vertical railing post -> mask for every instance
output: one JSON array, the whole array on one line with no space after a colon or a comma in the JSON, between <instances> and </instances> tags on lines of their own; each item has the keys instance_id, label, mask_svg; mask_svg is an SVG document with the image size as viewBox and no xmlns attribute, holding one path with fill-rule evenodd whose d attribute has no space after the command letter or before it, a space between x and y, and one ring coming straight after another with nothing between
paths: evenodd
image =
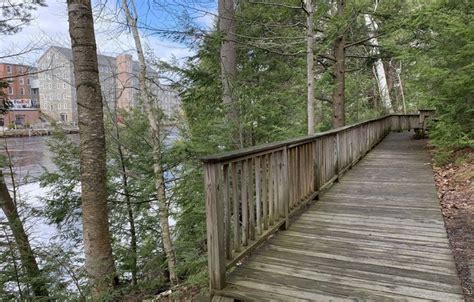
<instances>
[{"instance_id":1,"label":"vertical railing post","mask_svg":"<svg viewBox=\"0 0 474 302\"><path fill-rule=\"evenodd\" d=\"M313 180L314 188L315 192L320 190L320 173L319 173L321 169L319 161L320 151L321 139L316 139L314 142L314 155L313 153L314 159ZM317 197L319 200L319 195Z\"/></svg>"},{"instance_id":2,"label":"vertical railing post","mask_svg":"<svg viewBox=\"0 0 474 302\"><path fill-rule=\"evenodd\" d=\"M230 188L230 177L229 164L223 165L223 192L224 214L224 238L226 254L226 259L231 260L232 258L232 250L231 246L232 242L231 235L231 210L230 193L231 195Z\"/></svg>"},{"instance_id":3,"label":"vertical railing post","mask_svg":"<svg viewBox=\"0 0 474 302\"><path fill-rule=\"evenodd\" d=\"M219 199L220 191L222 190L219 177L219 164L205 163L204 167L205 173L206 210L207 224L208 267L209 267L210 290L219 290L224 288L225 284L225 254L226 256L224 241L224 216L223 205Z\"/></svg>"},{"instance_id":4,"label":"vertical railing post","mask_svg":"<svg viewBox=\"0 0 474 302\"><path fill-rule=\"evenodd\" d=\"M283 179L282 183L283 187L283 194L282 198L284 207L285 219L285 228L286 230L289 226L289 210L290 206L289 205L290 201L289 188L289 173L288 152L288 148L287 145L283 151L283 175Z\"/></svg>"},{"instance_id":5,"label":"vertical railing post","mask_svg":"<svg viewBox=\"0 0 474 302\"><path fill-rule=\"evenodd\" d=\"M335 138L335 170L336 182L339 181L339 170L340 158L339 160L340 152L339 133L340 132L337 132Z\"/></svg>"},{"instance_id":6,"label":"vertical railing post","mask_svg":"<svg viewBox=\"0 0 474 302\"><path fill-rule=\"evenodd\" d=\"M354 129L351 129L349 133L349 168L351 169L353 165L354 160L353 151L353 143Z\"/></svg>"}]
</instances>

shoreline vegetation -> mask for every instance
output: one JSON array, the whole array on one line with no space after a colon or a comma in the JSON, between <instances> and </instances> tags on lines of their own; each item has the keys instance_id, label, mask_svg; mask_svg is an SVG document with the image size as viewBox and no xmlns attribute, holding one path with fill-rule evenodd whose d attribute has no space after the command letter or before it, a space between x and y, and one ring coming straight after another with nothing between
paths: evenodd
<instances>
[{"instance_id":1,"label":"shoreline vegetation","mask_svg":"<svg viewBox=\"0 0 474 302\"><path fill-rule=\"evenodd\" d=\"M465 298L467 302L474 302L474 226L473 222L474 212L474 205L473 201L474 189L473 183L474 177L474 148L466 148L453 154L449 162L441 164L433 162L433 172L434 176L441 208L450 245Z\"/></svg>"}]
</instances>

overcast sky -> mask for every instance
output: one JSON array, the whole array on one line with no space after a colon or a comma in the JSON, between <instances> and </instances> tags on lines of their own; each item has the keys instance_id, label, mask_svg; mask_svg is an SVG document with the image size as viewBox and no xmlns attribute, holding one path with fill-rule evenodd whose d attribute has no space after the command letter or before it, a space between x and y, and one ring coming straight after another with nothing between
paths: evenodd
<instances>
[{"instance_id":1,"label":"overcast sky","mask_svg":"<svg viewBox=\"0 0 474 302\"><path fill-rule=\"evenodd\" d=\"M196 26L202 29L207 29L212 26L214 19L215 3L211 0L135 0L143 26L147 28L142 30L142 34L145 45L158 59L169 61L174 59L182 60L193 53L192 48L185 43L181 43L163 35L163 30L176 30L181 31L185 25L184 20L190 20ZM24 48L34 44L42 49L13 59L9 59L10 62L34 65L37 59L47 47L54 45L70 48L68 28L66 0L46 0L47 7L41 7L33 13L35 17L31 24L24 27L21 32L11 35L3 36L0 46L0 55L15 53ZM124 20L123 13L118 11L117 4L121 0L101 0L101 4L97 0L93 0L95 19L96 38L99 53L109 55L115 55L126 52L134 55L133 39L123 25Z\"/></svg>"}]
</instances>

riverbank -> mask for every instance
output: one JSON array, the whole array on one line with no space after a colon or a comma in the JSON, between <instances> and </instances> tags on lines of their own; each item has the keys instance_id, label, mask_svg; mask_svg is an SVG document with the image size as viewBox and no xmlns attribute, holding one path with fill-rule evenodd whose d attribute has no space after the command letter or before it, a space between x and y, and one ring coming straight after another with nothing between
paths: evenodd
<instances>
[{"instance_id":1,"label":"riverbank","mask_svg":"<svg viewBox=\"0 0 474 302\"><path fill-rule=\"evenodd\" d=\"M43 129L8 129L1 131L0 132L0 138L7 137L23 137L40 136L44 136L51 135L54 129L50 128L45 128ZM63 131L68 134L74 134L79 133L79 129L77 128L62 128Z\"/></svg>"}]
</instances>

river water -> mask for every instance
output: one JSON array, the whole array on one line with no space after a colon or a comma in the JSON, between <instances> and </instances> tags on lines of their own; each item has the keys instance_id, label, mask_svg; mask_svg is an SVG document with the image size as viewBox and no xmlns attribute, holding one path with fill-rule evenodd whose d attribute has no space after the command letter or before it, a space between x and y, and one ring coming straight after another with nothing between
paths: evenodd
<instances>
[{"instance_id":1,"label":"river water","mask_svg":"<svg viewBox=\"0 0 474 302\"><path fill-rule=\"evenodd\" d=\"M44 206L41 199L47 196L48 188L41 188L37 178L46 170L55 170L55 166L52 161L53 155L46 142L51 138L47 136L34 136L32 137L6 138L0 140L0 153L6 154L6 148L12 159L13 165L13 172L19 193L19 199L26 203L29 208L34 208L39 210ZM50 225L44 218L26 215L25 224L30 236L31 241L33 246L43 247L52 243L52 238L58 234L57 229L54 225ZM173 142L178 139L178 132L177 128L171 127L167 129L168 135L164 145L169 145ZM12 183L8 169L4 168L4 174L6 183L10 188ZM79 136L75 134L71 136L73 140L78 142ZM3 212L0 210L0 221L5 218ZM175 221L170 218L170 224L174 225Z\"/></svg>"},{"instance_id":2,"label":"river water","mask_svg":"<svg viewBox=\"0 0 474 302\"><path fill-rule=\"evenodd\" d=\"M46 196L47 192L47 188L41 188L37 179L46 169L54 171L55 167L52 161L52 154L47 145L48 136L35 136L33 137L5 138L0 141L0 151L3 155L7 155L7 150L11 157L13 166L13 173L18 190L18 199L25 203L28 208L42 209L43 205L41 198ZM25 222L33 246L43 246L48 245L52 237L57 234L57 230L55 226L49 225L45 219L26 215ZM7 186L12 187L12 182L8 168L4 168L4 175ZM0 221L5 215L0 210Z\"/></svg>"}]
</instances>

